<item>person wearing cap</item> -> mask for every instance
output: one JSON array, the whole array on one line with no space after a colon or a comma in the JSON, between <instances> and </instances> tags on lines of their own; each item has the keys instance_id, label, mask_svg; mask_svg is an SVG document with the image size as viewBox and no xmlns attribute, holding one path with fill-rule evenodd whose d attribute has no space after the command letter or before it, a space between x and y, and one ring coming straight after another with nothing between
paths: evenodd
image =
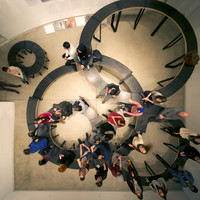
<instances>
[{"instance_id":1,"label":"person wearing cap","mask_svg":"<svg viewBox=\"0 0 200 200\"><path fill-rule=\"evenodd\" d=\"M137 116L141 116L143 114L144 110L142 106L139 102L133 101L133 100L129 98L129 100L128 101L132 104L125 104L122 106L121 107L123 111L124 116L126 117Z\"/></svg>"},{"instance_id":2,"label":"person wearing cap","mask_svg":"<svg viewBox=\"0 0 200 200\"><path fill-rule=\"evenodd\" d=\"M74 102L73 106L72 106L76 112L77 110L79 114L84 114L89 107L89 105L82 96L81 98L80 96L80 99Z\"/></svg>"},{"instance_id":3,"label":"person wearing cap","mask_svg":"<svg viewBox=\"0 0 200 200\"><path fill-rule=\"evenodd\" d=\"M61 153L60 155L59 153L59 159L58 157L57 163L59 164L58 171L62 173L62 172L66 171L67 167L69 167L71 165L75 158L75 154L71 151L67 150L63 150Z\"/></svg>"},{"instance_id":4,"label":"person wearing cap","mask_svg":"<svg viewBox=\"0 0 200 200\"><path fill-rule=\"evenodd\" d=\"M76 54L76 50L73 45L66 41L66 42L63 43L63 47L65 50L65 52L62 56L62 58L66 61L65 65L68 66L72 66L76 72L77 70L77 68L75 63L74 58Z\"/></svg>"},{"instance_id":5,"label":"person wearing cap","mask_svg":"<svg viewBox=\"0 0 200 200\"><path fill-rule=\"evenodd\" d=\"M169 120L183 120L185 118L190 116L191 115L187 112L185 112L180 109L175 107L171 107L165 108L161 107L161 111L155 116L150 117L150 122L161 122Z\"/></svg>"}]
</instances>

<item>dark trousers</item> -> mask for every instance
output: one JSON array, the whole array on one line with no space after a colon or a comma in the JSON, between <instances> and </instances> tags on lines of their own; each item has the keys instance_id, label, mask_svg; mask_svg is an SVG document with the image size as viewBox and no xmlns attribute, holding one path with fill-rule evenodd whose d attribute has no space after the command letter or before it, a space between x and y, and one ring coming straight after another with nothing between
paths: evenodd
<instances>
[{"instance_id":1,"label":"dark trousers","mask_svg":"<svg viewBox=\"0 0 200 200\"><path fill-rule=\"evenodd\" d=\"M0 90L3 90L13 92L17 92L17 90L8 88L5 87L12 87L17 88L18 86L13 84L9 84L2 82L1 83Z\"/></svg>"},{"instance_id":2,"label":"dark trousers","mask_svg":"<svg viewBox=\"0 0 200 200\"><path fill-rule=\"evenodd\" d=\"M74 59L70 59L72 60L67 60L65 64L67 66L73 66L71 67L75 70L73 71L77 71L77 69ZM65 52L62 56L62 58L65 58Z\"/></svg>"}]
</instances>

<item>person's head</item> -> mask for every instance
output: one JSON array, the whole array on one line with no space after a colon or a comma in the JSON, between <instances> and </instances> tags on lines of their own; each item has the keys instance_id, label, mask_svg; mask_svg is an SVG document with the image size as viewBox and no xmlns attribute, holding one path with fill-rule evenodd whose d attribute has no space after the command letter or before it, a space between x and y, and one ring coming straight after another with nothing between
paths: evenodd
<instances>
[{"instance_id":1,"label":"person's head","mask_svg":"<svg viewBox=\"0 0 200 200\"><path fill-rule=\"evenodd\" d=\"M168 191L164 186L164 188L158 187L158 189L157 190L160 197L166 200L167 199L166 195Z\"/></svg>"},{"instance_id":2,"label":"person's head","mask_svg":"<svg viewBox=\"0 0 200 200\"><path fill-rule=\"evenodd\" d=\"M100 175L97 179L96 183L97 187L101 187L103 183L102 178Z\"/></svg>"},{"instance_id":3,"label":"person's head","mask_svg":"<svg viewBox=\"0 0 200 200\"><path fill-rule=\"evenodd\" d=\"M117 123L120 127L124 127L125 125L125 120L118 120Z\"/></svg>"},{"instance_id":4,"label":"person's head","mask_svg":"<svg viewBox=\"0 0 200 200\"><path fill-rule=\"evenodd\" d=\"M30 147L26 147L28 148L24 149L24 151L23 151L25 155L29 155L31 151Z\"/></svg>"},{"instance_id":5,"label":"person's head","mask_svg":"<svg viewBox=\"0 0 200 200\"><path fill-rule=\"evenodd\" d=\"M136 195L138 198L139 199L143 199L143 195L141 191L142 190L136 190Z\"/></svg>"},{"instance_id":6,"label":"person's head","mask_svg":"<svg viewBox=\"0 0 200 200\"><path fill-rule=\"evenodd\" d=\"M71 48L70 47L70 43L66 41L66 42L63 43L64 50L65 49Z\"/></svg>"},{"instance_id":7,"label":"person's head","mask_svg":"<svg viewBox=\"0 0 200 200\"><path fill-rule=\"evenodd\" d=\"M110 95L115 95L117 92L118 91L114 88L110 93Z\"/></svg>"},{"instance_id":8,"label":"person's head","mask_svg":"<svg viewBox=\"0 0 200 200\"><path fill-rule=\"evenodd\" d=\"M80 44L79 45L77 49L77 52L80 53L84 53L86 50L86 46L82 43Z\"/></svg>"},{"instance_id":9,"label":"person's head","mask_svg":"<svg viewBox=\"0 0 200 200\"><path fill-rule=\"evenodd\" d=\"M200 145L200 136L196 136L196 138L195 136L192 142L198 145L199 143Z\"/></svg>"},{"instance_id":10,"label":"person's head","mask_svg":"<svg viewBox=\"0 0 200 200\"><path fill-rule=\"evenodd\" d=\"M144 145L140 145L138 149L139 149L139 151L143 154L147 154L147 151L145 146Z\"/></svg>"},{"instance_id":11,"label":"person's head","mask_svg":"<svg viewBox=\"0 0 200 200\"><path fill-rule=\"evenodd\" d=\"M28 135L30 137L32 137L36 134L33 132L29 132Z\"/></svg>"},{"instance_id":12,"label":"person's head","mask_svg":"<svg viewBox=\"0 0 200 200\"><path fill-rule=\"evenodd\" d=\"M142 108L137 108L137 113L143 113L144 111L144 109Z\"/></svg>"},{"instance_id":13,"label":"person's head","mask_svg":"<svg viewBox=\"0 0 200 200\"><path fill-rule=\"evenodd\" d=\"M73 108L77 111L82 111L82 106L79 105Z\"/></svg>"},{"instance_id":14,"label":"person's head","mask_svg":"<svg viewBox=\"0 0 200 200\"><path fill-rule=\"evenodd\" d=\"M42 157L38 162L39 165L42 166L40 165L45 165L47 162L47 160Z\"/></svg>"},{"instance_id":15,"label":"person's head","mask_svg":"<svg viewBox=\"0 0 200 200\"><path fill-rule=\"evenodd\" d=\"M118 177L122 175L123 174L119 171L118 170L116 174Z\"/></svg>"},{"instance_id":16,"label":"person's head","mask_svg":"<svg viewBox=\"0 0 200 200\"><path fill-rule=\"evenodd\" d=\"M198 190L194 185L189 182L187 183L190 190L195 193L198 193Z\"/></svg>"},{"instance_id":17,"label":"person's head","mask_svg":"<svg viewBox=\"0 0 200 200\"><path fill-rule=\"evenodd\" d=\"M60 110L56 110L55 113L56 116L61 116L62 115L62 111Z\"/></svg>"},{"instance_id":18,"label":"person's head","mask_svg":"<svg viewBox=\"0 0 200 200\"><path fill-rule=\"evenodd\" d=\"M86 172L85 171L85 167L80 167L79 172L79 176L81 181L84 181L85 179Z\"/></svg>"},{"instance_id":19,"label":"person's head","mask_svg":"<svg viewBox=\"0 0 200 200\"><path fill-rule=\"evenodd\" d=\"M67 165L66 164L62 164L58 167L58 171L62 173L63 172L67 169Z\"/></svg>"},{"instance_id":20,"label":"person's head","mask_svg":"<svg viewBox=\"0 0 200 200\"><path fill-rule=\"evenodd\" d=\"M191 115L187 112L179 112L178 115L182 117L189 117Z\"/></svg>"},{"instance_id":21,"label":"person's head","mask_svg":"<svg viewBox=\"0 0 200 200\"><path fill-rule=\"evenodd\" d=\"M196 162L200 163L200 156L195 156L194 158Z\"/></svg>"},{"instance_id":22,"label":"person's head","mask_svg":"<svg viewBox=\"0 0 200 200\"><path fill-rule=\"evenodd\" d=\"M6 72L10 69L7 67L2 67L2 69L5 73Z\"/></svg>"},{"instance_id":23,"label":"person's head","mask_svg":"<svg viewBox=\"0 0 200 200\"><path fill-rule=\"evenodd\" d=\"M167 98L163 96L159 95L155 97L155 100L159 103L166 102L167 100Z\"/></svg>"}]
</instances>

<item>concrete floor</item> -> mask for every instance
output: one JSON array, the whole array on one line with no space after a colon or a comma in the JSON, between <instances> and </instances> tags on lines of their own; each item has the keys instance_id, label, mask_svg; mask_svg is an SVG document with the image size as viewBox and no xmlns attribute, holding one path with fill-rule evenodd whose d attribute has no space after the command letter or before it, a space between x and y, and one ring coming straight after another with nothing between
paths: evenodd
<instances>
[{"instance_id":1,"label":"concrete floor","mask_svg":"<svg viewBox=\"0 0 200 200\"><path fill-rule=\"evenodd\" d=\"M27 136L28 129L26 123L26 107L28 98L32 95L36 87L39 83L48 73L65 63L61 56L64 52L62 45L64 41L68 41L76 47L78 45L81 32L84 27L79 27L67 29L46 35L44 31L43 27L39 27L14 39L0 48L0 62L1 66L7 66L7 54L12 45L23 40L30 40L36 42L46 51L50 61L48 65L48 70L42 69L42 76L36 75L34 79L30 79L30 85L24 85L19 89L20 94L5 92L0 91L0 101L11 101L15 102L15 133L14 154L15 190L57 190L61 189L72 190L105 190L109 191L116 190L128 190L126 184L117 181L109 172L106 180L102 188L97 188L94 183L94 169L91 169L84 182L80 182L77 170L68 169L64 174L57 173L57 166L50 163L42 167L38 165L39 155L35 154L30 156L25 156L22 151L29 144L30 140ZM180 68L174 69L165 69L164 65L178 57L184 53L184 44L183 40L179 41L174 47L163 51L162 48L176 36L179 32L178 28L169 20L161 28L153 38L150 35L162 18L162 14L147 10L141 20L136 30L133 30L133 23L136 16L123 16L119 24L118 31L114 34L108 22L102 25L102 42L99 43L93 40L92 45L93 49L99 49L103 55L109 56L119 61L131 69L144 90L149 90L158 89L157 81L168 78L177 74ZM98 92L87 80L80 68L78 72L74 72L60 78L47 89L43 99L38 106L38 114L45 112L51 108L53 103L57 103L63 100L71 101L75 101L79 95L84 97L96 111L102 119L101 114L106 112L108 108L114 109L117 105L116 101L112 100L103 105L100 100L95 98ZM152 165L157 173L164 171L163 166L159 164L152 154L152 152L157 152L172 163L176 156L171 151L161 144L163 141L177 144L177 140L168 136L160 131L160 124L152 123L147 127L147 132L144 136L144 142L152 144L152 148L147 155L142 155L136 152L132 152L130 156L138 169L140 175L149 175L144 168L143 160L145 160ZM91 132L91 126L85 117L75 114L63 125L59 125L58 130L62 137L72 142L77 140L80 137L84 137L85 132ZM183 88L168 99L164 106L169 107L178 107L184 109L184 88ZM20 80L1 71L0 76L2 81L16 84L20 84ZM103 70L100 75L108 82L119 82L118 78ZM123 140L127 136L128 126L117 132L117 136L113 141ZM122 85L120 89L125 90L125 86ZM96 35L99 35L97 30Z\"/></svg>"}]
</instances>

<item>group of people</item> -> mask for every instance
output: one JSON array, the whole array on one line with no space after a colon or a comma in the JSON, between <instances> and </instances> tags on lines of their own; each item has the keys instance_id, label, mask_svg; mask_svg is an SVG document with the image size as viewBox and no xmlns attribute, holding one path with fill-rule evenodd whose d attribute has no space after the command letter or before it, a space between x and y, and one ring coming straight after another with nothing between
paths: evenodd
<instances>
[{"instance_id":1,"label":"group of people","mask_svg":"<svg viewBox=\"0 0 200 200\"><path fill-rule=\"evenodd\" d=\"M89 105L83 97L73 103L65 101L58 104L53 104L53 108L49 110L49 112L39 115L35 120L36 129L28 133L31 138L32 136L32 141L24 151L25 154L31 154L39 151L42 157L39 161L39 165L45 165L48 161L56 158L55 162L59 165L58 170L59 172L63 172L76 160L79 166L79 171L78 173L81 181L84 181L86 175L89 171L91 166L95 168L95 173L94 178L98 187L102 186L103 182L107 177L108 168L111 170L112 175L116 177L118 181L122 181L126 182L131 191L140 199L143 199L143 189L140 178L134 165L128 157L129 153L134 149L143 154L147 154L151 146L144 143L141 133L131 124L128 125L132 130L131 136L123 142L117 146L114 153L109 142L116 134L116 129L126 126L126 118L133 116L141 117L145 110L142 105L147 104L149 106L160 105L167 100L166 98L156 91L150 91L140 94L142 103L140 103L129 99L130 104L123 104L119 106L123 114L120 114L111 110L108 110L108 114L102 114L107 120L97 125L95 130L92 130L95 134L93 138L87 133L86 134L85 140L78 139L77 150L62 150L53 143L49 137L49 130L51 126L48 125L61 122L71 115L76 111L83 115L89 107ZM185 187L189 187L194 192L198 192L197 188L193 185L194 180L191 173L186 170L177 162L171 166L162 158L157 153L155 156L166 168L168 173L172 175L175 179L169 179ZM158 114L149 118L149 122L161 122L176 119L182 119L190 114L176 108L165 108L161 106ZM162 130L174 136L178 137L180 136L196 144L200 144L200 136L185 128L169 127L163 127ZM168 190L164 178L160 176L155 178L154 177L146 178L146 182L153 191L158 193L163 199L167 199L166 195ZM185 160L189 158L195 160L196 162L200 162L200 154L196 149L188 144L184 144L179 147L174 147L179 151L179 155ZM106 87L104 91L104 96L113 88L111 87L110 89Z\"/></svg>"},{"instance_id":2,"label":"group of people","mask_svg":"<svg viewBox=\"0 0 200 200\"><path fill-rule=\"evenodd\" d=\"M116 146L114 153L109 142L115 137L118 128L123 128L126 124L127 118L134 117L144 117L146 110L154 106L158 106L159 108L156 114L149 116L149 122L164 122L170 120L180 120L190 116L190 114L174 107L165 108L161 105L168 99L157 91L145 91L139 94L141 98L138 102L130 98L127 103L123 103L117 108L120 112L108 110L108 114L102 114L107 120L97 125L95 130L91 130L95 133L93 138L87 132L84 140L78 139L77 150L72 150L62 149L56 146L51 139L49 133L52 128L56 127L55 123L63 123L66 118L71 116L75 110L80 114L84 114L90 106L84 98L80 97L80 99L72 103L67 101L60 102L59 104L53 104L53 108L47 112L39 115L34 121L35 125L35 129L29 132L28 136L32 138L32 142L24 149L24 153L27 155L39 152L42 156L38 163L40 165L45 165L48 161L52 161L58 165L58 171L63 172L77 161L79 168L78 174L81 181L84 181L87 174L91 168L95 167L95 174L94 176L97 187L101 187L104 181L107 177L108 169L110 169L112 174L117 180L126 182L131 191L140 199L143 199L143 187L141 183L141 179L133 163L128 156L131 151L135 150L143 154L147 154L151 148L151 144L145 144L143 140L142 133L135 125L129 124L131 131L131 136ZM102 55L98 50L92 51L83 44L79 44L76 50L70 42L64 42L63 45L65 52L62 56L66 62L65 65L70 66L77 72L76 62L81 65L81 69L85 69L89 70L93 65L93 63L102 59ZM200 163L200 154L196 148L190 146L189 142L196 144L200 144L200 135L182 127L162 127L163 131L175 137L181 137L189 141L175 148L179 154L179 157L185 160L190 159ZM191 191L198 192L197 188L193 185L194 180L192 174L183 168L180 163L176 162L170 166L158 153L154 156L165 166L168 173L175 178L169 179L176 183L180 184L184 187L189 187ZM161 175L154 177L146 178L146 184L163 199L167 199L167 193L168 191L165 180ZM104 97L102 104L112 98L117 98L121 92L119 86L113 83L109 83L95 98ZM3 71L19 77L23 83L29 84L27 77L23 70L17 67L12 66L7 68L3 67ZM9 87L21 87L21 85L13 85L0 82L0 90L4 90L19 93L17 90L6 88Z\"/></svg>"},{"instance_id":3,"label":"group of people","mask_svg":"<svg viewBox=\"0 0 200 200\"><path fill-rule=\"evenodd\" d=\"M102 60L102 56L100 52L97 50L92 51L86 46L82 43L81 42L75 50L75 48L74 46L67 41L63 43L63 48L65 49L65 53L62 56L62 58L66 61L65 64L67 66L71 66L76 72L77 70L76 63L80 65L82 70L86 69L90 70L90 67L92 67L94 62L100 61Z\"/></svg>"}]
</instances>

